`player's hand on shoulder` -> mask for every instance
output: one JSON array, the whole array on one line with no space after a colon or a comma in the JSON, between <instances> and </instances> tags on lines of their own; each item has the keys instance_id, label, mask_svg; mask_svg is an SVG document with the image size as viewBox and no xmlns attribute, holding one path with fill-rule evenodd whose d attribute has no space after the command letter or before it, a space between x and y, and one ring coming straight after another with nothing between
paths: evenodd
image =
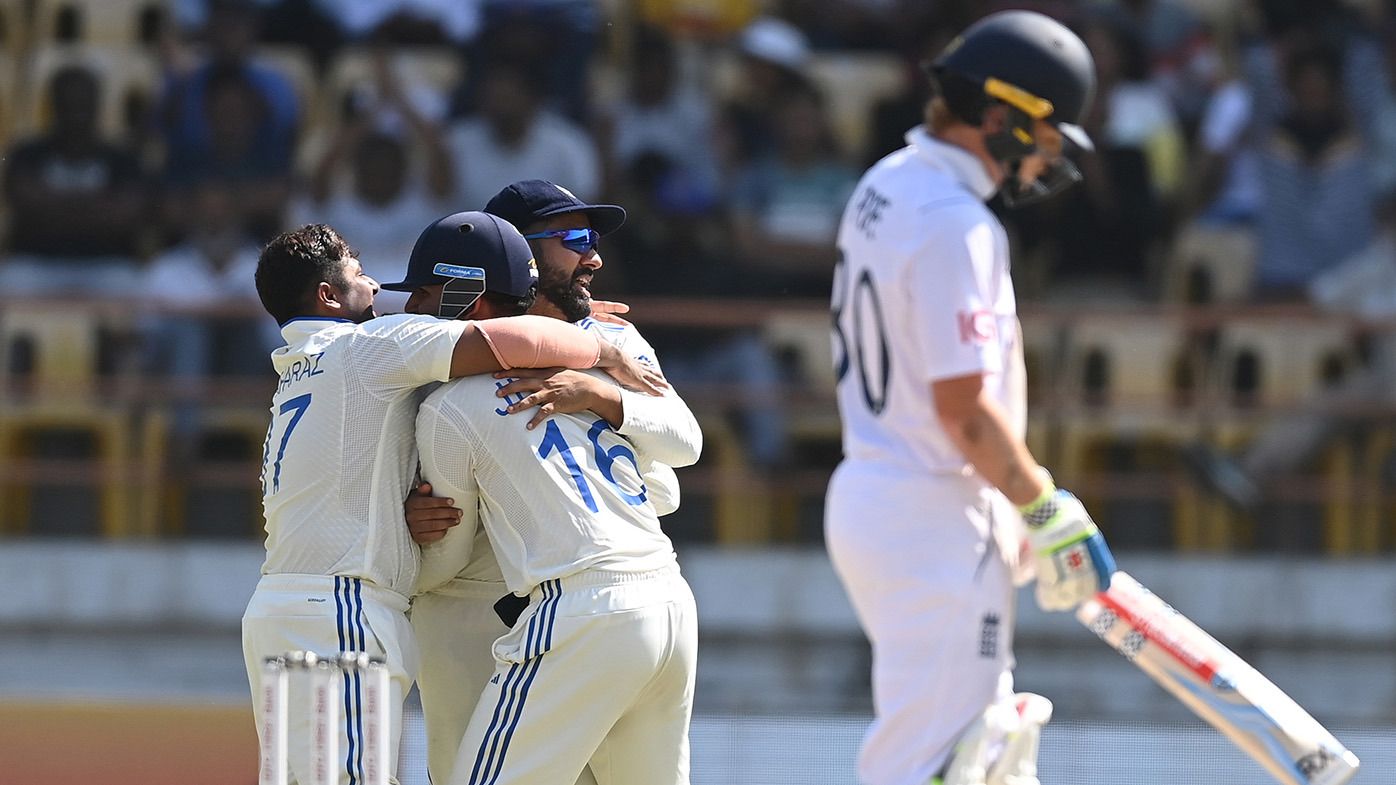
<instances>
[{"instance_id":1,"label":"player's hand on shoulder","mask_svg":"<svg viewBox=\"0 0 1396 785\"><path fill-rule=\"evenodd\" d=\"M508 399L517 396L523 397L506 408L511 415L537 406L537 410L527 426L531 430L552 415L574 413L591 410L610 420L608 415L620 413L620 393L617 387L589 374L560 368L536 369L518 368L495 373L495 378L512 380L496 391L496 397Z\"/></svg>"},{"instance_id":2,"label":"player's hand on shoulder","mask_svg":"<svg viewBox=\"0 0 1396 785\"><path fill-rule=\"evenodd\" d=\"M620 317L620 315L630 312L630 306L624 303L611 301L593 300L591 304L591 317L597 321L605 323L626 326L631 323Z\"/></svg>"},{"instance_id":3,"label":"player's hand on shoulder","mask_svg":"<svg viewBox=\"0 0 1396 785\"><path fill-rule=\"evenodd\" d=\"M433 497L430 483L422 483L410 494L404 503L404 510L409 530L413 540L420 546L434 543L444 538L449 529L459 524L462 518L462 511L454 507L454 499Z\"/></svg>"},{"instance_id":4,"label":"player's hand on shoulder","mask_svg":"<svg viewBox=\"0 0 1396 785\"><path fill-rule=\"evenodd\" d=\"M626 354L613 344L605 340L600 340L601 352L596 367L612 376L620 385L633 391L656 396L665 394L670 387L663 375L653 368Z\"/></svg>"},{"instance_id":5,"label":"player's hand on shoulder","mask_svg":"<svg viewBox=\"0 0 1396 785\"><path fill-rule=\"evenodd\" d=\"M1039 606L1046 610L1070 610L1109 586L1111 576L1116 570L1114 559L1101 533L1077 497L1050 484L1038 499L1019 508L1027 525L1029 542L1033 550L1037 575L1036 596Z\"/></svg>"}]
</instances>

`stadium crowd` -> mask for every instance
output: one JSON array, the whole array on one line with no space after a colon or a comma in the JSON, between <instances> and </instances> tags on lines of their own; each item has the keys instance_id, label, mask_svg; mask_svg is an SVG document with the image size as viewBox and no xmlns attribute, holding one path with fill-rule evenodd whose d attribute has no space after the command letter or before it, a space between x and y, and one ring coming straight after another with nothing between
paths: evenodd
<instances>
[{"instance_id":1,"label":"stadium crowd","mask_svg":"<svg viewBox=\"0 0 1396 785\"><path fill-rule=\"evenodd\" d=\"M596 294L607 300L681 298L724 308L746 300L822 307L828 296L839 215L862 167L902 145L904 131L920 122L926 86L917 66L971 20L995 9L1030 6L1080 30L1096 58L1100 90L1088 128L1098 148L1074 153L1086 179L1065 198L1005 215L1021 264L1014 272L1027 312L1034 304L1289 303L1377 321L1396 315L1396 3L1331 0L1151 0L1004 2L960 0L201 0L109 3L130 10L128 41L102 39L83 12L99 3L0 2L6 51L0 58L4 209L0 304L37 298L125 299L143 314L131 335L104 343L103 367L132 366L181 378L260 375L279 336L257 308L251 273L260 244L285 227L322 221L340 229L378 280L396 280L419 231L437 216L481 206L501 186L526 176L556 181L586 200L623 204L631 214L625 227L604 241ZM799 462L779 394L785 384L808 382L797 362L747 321L698 318L692 325L673 319L646 329L675 383L727 385L736 433L754 470L776 471ZM1395 381L1377 342L1363 341L1342 401L1384 402ZM5 350L6 372L27 372L25 352ZM192 409L176 417L176 431L197 429ZM1278 454L1303 457L1291 438ZM402 307L385 292L379 312Z\"/></svg>"}]
</instances>

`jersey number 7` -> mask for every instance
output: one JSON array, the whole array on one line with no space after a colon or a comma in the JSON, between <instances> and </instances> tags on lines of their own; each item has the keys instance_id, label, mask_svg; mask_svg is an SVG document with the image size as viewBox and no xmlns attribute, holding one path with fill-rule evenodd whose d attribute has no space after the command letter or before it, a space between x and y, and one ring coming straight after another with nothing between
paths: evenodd
<instances>
[{"instance_id":1,"label":"jersey number 7","mask_svg":"<svg viewBox=\"0 0 1396 785\"><path fill-rule=\"evenodd\" d=\"M262 473L263 489L264 495L274 494L279 490L281 466L291 435L310 405L312 394L308 393L285 401L279 408L277 417L274 417L269 427L264 443ZM273 434L280 416L290 413L290 418L281 437L273 466L270 489L267 488L267 463L270 458L270 448Z\"/></svg>"}]
</instances>

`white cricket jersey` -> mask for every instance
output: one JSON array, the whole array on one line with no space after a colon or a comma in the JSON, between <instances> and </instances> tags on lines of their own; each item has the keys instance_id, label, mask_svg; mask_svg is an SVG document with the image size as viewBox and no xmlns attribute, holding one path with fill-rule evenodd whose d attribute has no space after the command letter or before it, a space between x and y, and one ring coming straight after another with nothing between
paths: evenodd
<instances>
[{"instance_id":1,"label":"white cricket jersey","mask_svg":"<svg viewBox=\"0 0 1396 785\"><path fill-rule=\"evenodd\" d=\"M297 318L282 326L287 345L272 352L272 363L281 378L271 406L271 421L263 452L262 478L267 556L261 572L357 577L410 597L419 570L419 551L407 532L402 505L413 484L416 465L415 419L423 385L449 379L452 352L467 323L414 315L393 315L358 324L341 319Z\"/></svg>"},{"instance_id":2,"label":"white cricket jersey","mask_svg":"<svg viewBox=\"0 0 1396 785\"><path fill-rule=\"evenodd\" d=\"M833 287L833 347L845 458L882 463L933 473L967 472L967 461L946 434L936 415L931 386L934 381L982 373L986 391L1005 408L1015 433L1022 437L1026 426L1025 376L1014 292L1009 273L1008 242L1002 226L983 202L997 189L980 162L969 153L934 139L919 127L907 134L908 146L885 157L863 175L843 215L837 240L841 255Z\"/></svg>"},{"instance_id":3,"label":"white cricket jersey","mask_svg":"<svg viewBox=\"0 0 1396 785\"><path fill-rule=\"evenodd\" d=\"M670 514L679 507L680 487L673 467L691 466L701 456L702 432L696 419L683 399L672 389L661 397L621 390L625 419L617 432L630 440L640 463L648 500L660 516ZM478 528L478 500L475 492L449 494L433 485L434 496L451 496L463 514L461 522L449 530L442 539L421 548L422 562L416 593L438 590L457 577L471 582L502 581L500 570L484 530ZM633 324L608 322L586 317L575 324L609 342L634 359L662 373L653 348ZM524 411L511 416L531 419L533 411Z\"/></svg>"},{"instance_id":4,"label":"white cricket jersey","mask_svg":"<svg viewBox=\"0 0 1396 785\"><path fill-rule=\"evenodd\" d=\"M677 562L671 542L663 532L636 465L639 460L630 442L592 412L553 416L529 432L527 415L508 415L496 391L510 381L475 375L446 383L426 398L418 412L417 433L423 479L433 485L434 493L461 501L478 498L479 512L509 591L525 595L544 580L566 577L586 569L641 573Z\"/></svg>"}]
</instances>

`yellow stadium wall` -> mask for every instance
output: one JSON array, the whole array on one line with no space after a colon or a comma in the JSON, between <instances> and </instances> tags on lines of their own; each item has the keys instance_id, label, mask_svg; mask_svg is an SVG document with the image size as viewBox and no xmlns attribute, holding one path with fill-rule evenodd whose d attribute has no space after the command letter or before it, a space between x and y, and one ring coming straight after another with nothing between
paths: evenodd
<instances>
[{"instance_id":1,"label":"yellow stadium wall","mask_svg":"<svg viewBox=\"0 0 1396 785\"><path fill-rule=\"evenodd\" d=\"M85 783L112 785L250 785L257 780L257 744L250 707L224 704L194 705L19 703L0 703L0 785L79 785Z\"/></svg>"}]
</instances>

